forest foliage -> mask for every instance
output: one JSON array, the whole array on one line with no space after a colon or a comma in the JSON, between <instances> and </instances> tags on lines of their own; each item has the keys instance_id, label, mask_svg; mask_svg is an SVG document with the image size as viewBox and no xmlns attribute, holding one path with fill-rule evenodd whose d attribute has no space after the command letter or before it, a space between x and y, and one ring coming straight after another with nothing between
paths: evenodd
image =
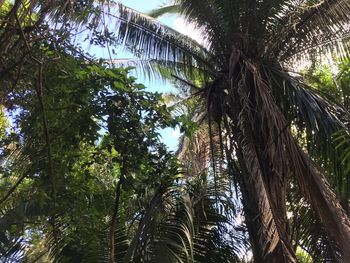
<instances>
[{"instance_id":1,"label":"forest foliage","mask_svg":"<svg viewBox=\"0 0 350 263\"><path fill-rule=\"evenodd\" d=\"M154 11L153 17L170 12L188 16L192 23L202 23L209 28L207 39L213 46L204 47L151 19L112 1L0 1L0 262L194 262L250 262L253 253L257 260L283 254L285 262L316 262L341 260L347 234L332 237L335 232L348 226L350 183L350 140L347 120L350 109L350 62L344 58L333 67L314 64L302 73L292 74L273 60L256 59L254 55L264 51L253 41L246 43L237 36L239 49L233 48L232 54L221 54L222 41L231 21L214 28L204 12L214 11L213 16L221 14L227 1L214 1L213 10L192 9L199 4L195 1L181 1ZM170 79L180 92L166 95L150 91L131 74L135 67L116 65L112 59L112 46L123 45L141 59L129 64L142 68L146 76ZM177 153L169 152L160 135L161 129L177 127L182 132ZM87 41L91 46L107 51L109 58L100 58L87 52ZM301 43L273 47L284 57ZM114 19L120 20L118 32L105 25ZM257 51L245 57L244 44ZM278 14L272 14L272 23L283 24ZM247 27L259 37L265 37L247 22ZM244 25L247 14L238 10ZM153 58L144 59L144 54L154 54ZM114 9L119 11L119 18L111 13ZM267 33L271 29L266 21Z\"/></svg>"},{"instance_id":2,"label":"forest foliage","mask_svg":"<svg viewBox=\"0 0 350 263\"><path fill-rule=\"evenodd\" d=\"M18 7L6 0L1 7L2 20L1 39L8 42L7 51L0 54L4 64L1 73L1 161L0 184L1 191L0 244L0 262L92 262L109 261L110 253L115 253L114 258L158 258L165 261L169 257L181 258L208 257L193 246L217 246L218 251L210 254L208 260L222 257L228 260L235 257L230 244L225 241L220 233L231 235L232 229L226 229L225 223L227 219L215 210L211 184L204 179L196 179L197 184L188 182L184 177L174 153L169 152L159 136L162 128L180 126L181 118L172 115L159 93L150 92L128 73L133 68L115 67L88 54L72 41L74 22L57 20L61 27L57 29L46 22L38 23L38 14L33 12L27 17L28 6ZM91 31L92 43L103 46L109 39L96 29ZM85 3L77 3L73 7L79 17L79 8L86 8ZM141 244L142 240L153 243L154 250ZM18 25L13 29L5 22L7 18ZM15 35L8 36L8 30L16 30ZM201 237L200 242L196 242L192 239ZM220 230L213 226L222 225ZM184 222L177 219L184 216Z\"/></svg>"}]
</instances>

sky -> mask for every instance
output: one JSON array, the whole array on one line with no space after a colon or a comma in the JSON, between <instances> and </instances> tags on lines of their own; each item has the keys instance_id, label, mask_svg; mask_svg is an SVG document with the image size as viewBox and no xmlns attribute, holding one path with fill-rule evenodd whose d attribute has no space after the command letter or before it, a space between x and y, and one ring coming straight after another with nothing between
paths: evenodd
<instances>
[{"instance_id":1,"label":"sky","mask_svg":"<svg viewBox=\"0 0 350 263\"><path fill-rule=\"evenodd\" d=\"M162 5L162 3L166 4L166 1L158 0L120 0L121 3L129 7L141 12L147 12L158 7Z\"/></svg>"}]
</instances>

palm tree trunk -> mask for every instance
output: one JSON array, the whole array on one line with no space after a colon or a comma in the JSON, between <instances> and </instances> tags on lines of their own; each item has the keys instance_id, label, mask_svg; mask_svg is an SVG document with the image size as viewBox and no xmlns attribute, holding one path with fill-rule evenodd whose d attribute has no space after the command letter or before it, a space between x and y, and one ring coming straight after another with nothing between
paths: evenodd
<instances>
[{"instance_id":1,"label":"palm tree trunk","mask_svg":"<svg viewBox=\"0 0 350 263\"><path fill-rule=\"evenodd\" d=\"M256 262L268 263L272 262L296 262L295 254L290 241L289 224L286 214L285 193L287 182L285 178L282 180L271 172L269 182L264 179L260 170L255 168L247 162L250 158L241 147L237 152L238 161L243 172L241 175L239 182L243 198L243 205L245 213L246 222L251 241L254 258ZM267 159L260 161L268 163ZM254 167L258 163L254 161ZM239 144L244 144L244 141Z\"/></svg>"},{"instance_id":2,"label":"palm tree trunk","mask_svg":"<svg viewBox=\"0 0 350 263\"><path fill-rule=\"evenodd\" d=\"M252 91L257 90L255 81L251 72L246 72L244 66L235 59L236 65L232 66L230 71L231 79L235 79L235 84L231 81L230 92L232 98L229 111L231 120L235 127L224 127L232 131L235 140L238 144L236 149L236 153L242 173L238 179L243 199L242 199L249 234L255 261L264 263L271 262L296 262L296 258L290 240L289 225L286 213L285 191L287 186L287 176L280 167L283 163L272 163L275 158L271 153L276 147L267 148L270 136L269 129L264 130L264 125L266 121L260 114L257 96L259 94L254 95Z\"/></svg>"},{"instance_id":3,"label":"palm tree trunk","mask_svg":"<svg viewBox=\"0 0 350 263\"><path fill-rule=\"evenodd\" d=\"M256 262L268 263L269 262L296 262L294 251L287 250L281 243L277 244L273 250L267 254L262 243L267 243L270 239L261 233L263 219L259 219L260 215L259 201L256 197L256 188L252 180L249 180L249 175L247 176L242 176L240 182L240 188L242 193L243 199L242 201L245 214L245 219L249 234L251 243L254 260ZM284 215L279 222L281 225L288 226L288 221ZM285 232L285 236L289 236L289 232L285 231L289 228L285 227L285 229L281 230Z\"/></svg>"},{"instance_id":4,"label":"palm tree trunk","mask_svg":"<svg viewBox=\"0 0 350 263\"><path fill-rule=\"evenodd\" d=\"M238 144L237 157L243 172L240 181L241 189L244 199L243 203L247 219L247 223L253 246L254 256L258 262L297 262L290 240L288 223L286 212L285 192L287 185L287 179L289 175L294 175L303 194L315 210L328 233L329 237L335 241L337 249L341 251L343 259L350 258L350 221L339 202L327 183L325 177L306 154L300 148L289 130L288 125L281 111L276 104L270 92L266 80L262 79L257 66L248 60L239 63L239 71L235 68L236 76L232 71L230 88L233 95L230 117L235 125L236 140Z\"/></svg>"}]
</instances>

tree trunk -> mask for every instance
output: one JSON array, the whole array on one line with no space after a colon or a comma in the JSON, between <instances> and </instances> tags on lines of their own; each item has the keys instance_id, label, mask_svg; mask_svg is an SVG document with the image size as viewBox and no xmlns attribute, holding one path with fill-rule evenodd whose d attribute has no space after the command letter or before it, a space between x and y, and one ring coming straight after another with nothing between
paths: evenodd
<instances>
[{"instance_id":1,"label":"tree trunk","mask_svg":"<svg viewBox=\"0 0 350 263\"><path fill-rule=\"evenodd\" d=\"M295 176L301 191L317 214L329 236L336 243L336 249L342 254L339 260L350 258L350 221L333 192L327 183L324 175L315 165L307 154L303 152L292 135L283 114L275 102L268 85L268 81L262 78L257 65L248 60L240 61L238 74L232 73L230 88L234 94L231 110L231 118L235 124L237 136L235 140L238 144L238 159L243 173L240 180L242 194L245 199L243 202L247 218L247 223L251 237L257 262L297 262L290 240L288 222L286 214L285 192L287 185L287 179L289 175Z\"/></svg>"},{"instance_id":2,"label":"tree trunk","mask_svg":"<svg viewBox=\"0 0 350 263\"><path fill-rule=\"evenodd\" d=\"M278 177L272 177L269 181L268 186L265 182L259 173L253 174L246 169L246 158L240 149L237 154L242 173L239 179L240 189L242 193L243 201L242 199L246 222L250 238L255 262L267 263L280 262L296 262L295 254L291 246L289 228L289 223L286 215L285 192L287 184L286 180L281 181ZM276 232L272 236L261 230L266 228L266 222L270 222L270 224L275 224ZM262 212L262 198L268 199L264 201L269 203L271 211ZM265 195L260 194L265 191L261 187L261 185L267 185L267 187ZM270 217L267 213L273 213L272 219L267 219ZM276 222L271 222L271 220Z\"/></svg>"},{"instance_id":3,"label":"tree trunk","mask_svg":"<svg viewBox=\"0 0 350 263\"><path fill-rule=\"evenodd\" d=\"M115 234L117 222L117 218L119 209L119 205L121 189L121 179L120 179L117 184L116 188L115 197L115 201L113 213L111 221L111 225L109 239L109 248L110 246L109 255L109 262L111 263L115 263L116 261L115 254L116 256L115 245Z\"/></svg>"},{"instance_id":4,"label":"tree trunk","mask_svg":"<svg viewBox=\"0 0 350 263\"><path fill-rule=\"evenodd\" d=\"M291 244L285 198L287 183L287 174L284 160L277 154L284 149L271 143L279 127L272 127L276 124L265 112L265 100L260 97L259 90L262 84L256 81L255 69L252 65L232 59L235 65L231 66L230 75L230 91L232 98L230 110L231 114L230 118L233 122L234 128L228 127L232 132L238 145L236 152L241 171L239 182L243 199L242 201L245 213L246 221L250 237L255 261L264 263L283 262L296 262L296 257ZM278 124L284 122L279 120Z\"/></svg>"},{"instance_id":5,"label":"tree trunk","mask_svg":"<svg viewBox=\"0 0 350 263\"><path fill-rule=\"evenodd\" d=\"M243 205L245 214L245 220L248 230L253 254L254 262L269 263L296 262L295 254L288 251L286 254L285 247L280 243L276 246L274 250L267 254L263 249L260 241L264 239L268 239L262 235L260 230L261 228L261 219L259 218L259 214L258 200L254 196L254 185L243 177L240 183L240 187L244 200L242 200Z\"/></svg>"},{"instance_id":6,"label":"tree trunk","mask_svg":"<svg viewBox=\"0 0 350 263\"><path fill-rule=\"evenodd\" d=\"M242 145L247 145L247 140L251 140L251 145L260 145L253 143L252 138L247 138L243 136L243 132L237 127L234 133L234 139L239 145L236 153L240 167L241 173L238 179L239 184L242 195L242 201L245 214L245 219L248 230L255 262L269 263L272 262L296 262L295 254L292 248L290 240L289 225L286 213L286 204L285 199L287 183L287 176L281 178L274 173L270 165L270 161L266 158L256 156L258 149L254 148L244 153ZM268 228L268 224L274 225L275 234L269 234ZM265 180L267 176L263 176L262 169L266 173L267 169L269 179ZM249 152L254 156L249 156ZM253 158L253 162L248 160Z\"/></svg>"}]
</instances>

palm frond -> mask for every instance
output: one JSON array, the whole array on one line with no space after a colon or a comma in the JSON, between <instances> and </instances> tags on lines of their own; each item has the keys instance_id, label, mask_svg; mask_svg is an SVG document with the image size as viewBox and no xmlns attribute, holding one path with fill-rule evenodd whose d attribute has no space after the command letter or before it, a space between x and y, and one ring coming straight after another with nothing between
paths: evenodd
<instances>
[{"instance_id":1,"label":"palm frond","mask_svg":"<svg viewBox=\"0 0 350 263\"><path fill-rule=\"evenodd\" d=\"M193 65L190 69L184 63L180 62L175 62L166 60L148 59L130 59L126 59L106 60L106 63L128 68L133 68L136 76L142 78L144 77L152 81L161 80L167 80L172 82L183 79L184 80L193 80L197 83L203 83L216 73L209 69L205 69L197 67Z\"/></svg>"},{"instance_id":2,"label":"palm frond","mask_svg":"<svg viewBox=\"0 0 350 263\"><path fill-rule=\"evenodd\" d=\"M344 0L326 0L324 1L318 1L309 3L305 3L298 8L284 21L288 21L288 29L282 34L281 41L278 48L281 50L281 60L288 59L301 53L305 53L311 49L318 48L322 48L325 50L333 51L339 56L344 56L348 55L347 46L348 46L350 25L349 26L348 16L350 12L350 5L348 1Z\"/></svg>"},{"instance_id":3,"label":"palm frond","mask_svg":"<svg viewBox=\"0 0 350 263\"><path fill-rule=\"evenodd\" d=\"M196 1L198 0L190 1L184 1L180 0L175 2L178 3L180 7L180 13L183 14L186 20L191 23L199 30L206 33L202 35L205 39L205 42L208 42L209 46L209 50L215 55L222 54L226 54L231 48L228 44L231 36L225 29L228 22L233 20L235 15L231 13L233 12L237 15L237 11L233 9L225 9L225 3L227 8L228 1ZM229 15L226 11L231 12ZM230 15L234 15L230 17Z\"/></svg>"},{"instance_id":4,"label":"palm frond","mask_svg":"<svg viewBox=\"0 0 350 263\"><path fill-rule=\"evenodd\" d=\"M303 195L311 204L323 224L329 235L341 250L343 254L343 258L346 258L349 252L348 248L346 244L349 242L350 234L349 230L350 225L350 221L333 192L328 184L324 175L316 165L312 161L310 157L306 155L292 138L292 136L289 130L286 130L287 137L280 137L281 140L285 140L283 144L285 145L286 149L289 153L289 160L293 168L293 172L296 177L298 184ZM335 111L333 117L329 112L325 112L330 116L327 121L335 123L339 125L338 128L342 123L336 118ZM317 104L307 107L315 112L322 110ZM318 103L323 99L318 98ZM325 129L325 127L321 127L320 129ZM321 119L320 115L317 119ZM312 127L317 129L319 127ZM344 109L343 112L347 113ZM296 102L294 105L298 105Z\"/></svg>"},{"instance_id":5,"label":"palm frond","mask_svg":"<svg viewBox=\"0 0 350 263\"><path fill-rule=\"evenodd\" d=\"M210 68L210 65L206 62L210 55L205 49L193 40L188 37L183 36L174 30L162 24L156 20L148 16L139 13L120 4L118 6L118 14L115 15L107 12L104 12L106 16L116 19L116 32L118 32L116 38L119 43L125 45L128 50L142 58L176 62L183 63L188 69L193 66L206 68Z\"/></svg>"},{"instance_id":6,"label":"palm frond","mask_svg":"<svg viewBox=\"0 0 350 263\"><path fill-rule=\"evenodd\" d=\"M281 69L283 68L264 64L263 69L268 79L277 102L288 118L295 122L296 125L300 125L300 128L307 126L307 129L317 132L322 132L328 136L331 136L335 131L345 127L344 125L349 121L350 115L348 111L339 103L329 95L325 94L321 94L316 90L302 82L300 78L293 77Z\"/></svg>"},{"instance_id":7,"label":"palm frond","mask_svg":"<svg viewBox=\"0 0 350 263\"><path fill-rule=\"evenodd\" d=\"M244 235L235 226L231 229L236 235L231 236L234 240L235 247L227 241L219 241L226 239L224 237L230 227L225 229L223 224L227 224L227 219L224 215L219 213L215 207L216 199L213 187L203 188L190 183L188 186L173 186L163 190L166 192L156 194L146 210L128 251L122 262L136 261L141 262L198 262L198 260L206 258L207 262L226 262L237 258L237 255L231 253L242 253L241 250L246 250L244 237L239 241L239 237ZM211 246L216 246L219 251L225 252L225 257L210 250ZM223 261L214 261L218 259Z\"/></svg>"},{"instance_id":8,"label":"palm frond","mask_svg":"<svg viewBox=\"0 0 350 263\"><path fill-rule=\"evenodd\" d=\"M179 13L180 9L179 10L179 5L171 4L173 5L165 5L151 11L146 14L154 18L158 18L164 15L169 14L175 14Z\"/></svg>"}]
</instances>

